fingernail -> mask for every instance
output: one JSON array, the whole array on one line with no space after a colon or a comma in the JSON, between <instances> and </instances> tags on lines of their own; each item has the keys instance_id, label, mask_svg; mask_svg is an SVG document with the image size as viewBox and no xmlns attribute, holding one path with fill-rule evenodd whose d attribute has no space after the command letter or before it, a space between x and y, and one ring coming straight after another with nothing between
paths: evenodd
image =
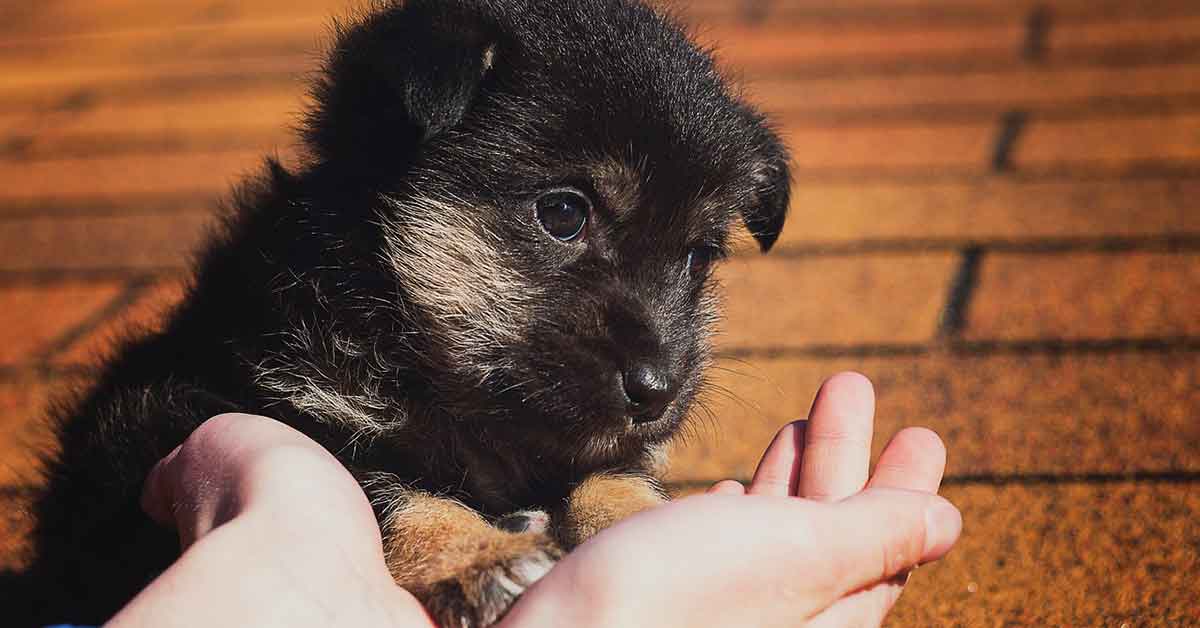
<instances>
[{"instance_id":1,"label":"fingernail","mask_svg":"<svg viewBox=\"0 0 1200 628\"><path fill-rule=\"evenodd\" d=\"M938 499L925 510L926 534L922 563L938 559L947 553L959 537L962 527L961 513L952 504L942 499Z\"/></svg>"}]
</instances>

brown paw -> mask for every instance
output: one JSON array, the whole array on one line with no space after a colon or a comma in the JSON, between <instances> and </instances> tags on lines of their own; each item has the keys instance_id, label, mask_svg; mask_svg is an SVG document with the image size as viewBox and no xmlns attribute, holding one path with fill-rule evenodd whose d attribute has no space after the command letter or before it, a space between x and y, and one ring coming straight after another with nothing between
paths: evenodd
<instances>
[{"instance_id":1,"label":"brown paw","mask_svg":"<svg viewBox=\"0 0 1200 628\"><path fill-rule=\"evenodd\" d=\"M545 535L530 533L504 535L511 538L501 546L481 548L479 560L456 575L432 584L426 591L415 592L431 615L441 626L449 628L472 628L489 626L498 621L525 591L548 572L563 554Z\"/></svg>"},{"instance_id":2,"label":"brown paw","mask_svg":"<svg viewBox=\"0 0 1200 628\"><path fill-rule=\"evenodd\" d=\"M599 532L632 515L666 502L665 494L656 480L650 477L636 474L597 474L589 477L571 492L563 512L555 514L556 527L555 532L563 548L572 549Z\"/></svg>"}]
</instances>

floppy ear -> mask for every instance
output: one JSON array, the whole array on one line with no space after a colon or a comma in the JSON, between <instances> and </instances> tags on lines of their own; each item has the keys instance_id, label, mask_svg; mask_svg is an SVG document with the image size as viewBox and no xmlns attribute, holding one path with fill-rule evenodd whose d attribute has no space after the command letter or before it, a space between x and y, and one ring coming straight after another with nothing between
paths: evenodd
<instances>
[{"instance_id":1,"label":"floppy ear","mask_svg":"<svg viewBox=\"0 0 1200 628\"><path fill-rule=\"evenodd\" d=\"M768 252L777 240L783 229L789 205L790 191L790 174L788 153L777 136L770 134L763 152L766 157L752 166L751 178L754 186L752 202L743 206L742 213L743 221L758 243L762 252Z\"/></svg>"},{"instance_id":2,"label":"floppy ear","mask_svg":"<svg viewBox=\"0 0 1200 628\"><path fill-rule=\"evenodd\" d=\"M394 167L427 140L459 123L475 98L483 78L491 66L495 42L494 34L478 13L471 13L456 2L445 0L411 0L373 14L349 28L338 25L336 41L323 72L312 89L316 105L307 117L305 137L318 158L325 162L344 163L356 168Z\"/></svg>"}]
</instances>

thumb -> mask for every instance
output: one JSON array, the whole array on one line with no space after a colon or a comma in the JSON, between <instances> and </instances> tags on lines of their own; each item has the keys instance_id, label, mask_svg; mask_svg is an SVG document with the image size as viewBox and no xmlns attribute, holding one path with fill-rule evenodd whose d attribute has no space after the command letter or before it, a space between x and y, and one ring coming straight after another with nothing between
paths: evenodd
<instances>
[{"instance_id":1,"label":"thumb","mask_svg":"<svg viewBox=\"0 0 1200 628\"><path fill-rule=\"evenodd\" d=\"M827 574L830 601L901 574L919 565L939 559L949 551L958 539L962 528L961 513L949 502L938 496L922 492L880 488L866 490L852 497L832 505L812 522L819 539L825 539L827 551L821 554L829 563L824 570L814 572Z\"/></svg>"}]
</instances>

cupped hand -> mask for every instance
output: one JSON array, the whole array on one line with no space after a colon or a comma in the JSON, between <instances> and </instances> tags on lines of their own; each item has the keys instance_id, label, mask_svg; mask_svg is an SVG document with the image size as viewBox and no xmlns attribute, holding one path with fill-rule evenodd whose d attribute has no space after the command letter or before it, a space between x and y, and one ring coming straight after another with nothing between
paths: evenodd
<instances>
[{"instance_id":1,"label":"cupped hand","mask_svg":"<svg viewBox=\"0 0 1200 628\"><path fill-rule=\"evenodd\" d=\"M177 530L184 554L105 626L397 626L430 628L432 623L417 600L394 584L384 561L379 528L370 505L354 478L333 456L309 438L274 419L244 414L226 414L209 419L154 468L145 484L142 503L149 516Z\"/></svg>"},{"instance_id":2,"label":"cupped hand","mask_svg":"<svg viewBox=\"0 0 1200 628\"><path fill-rule=\"evenodd\" d=\"M835 501L853 496L864 489L896 489L936 494L940 486L946 462L946 449L937 434L925 428L906 428L897 433L882 450L873 475L867 476L874 426L875 401L873 388L868 378L856 373L842 373L827 380L818 393L807 421L791 423L780 430L765 453L746 493L798 497L812 500ZM879 625L899 597L907 577L905 572L899 577L885 580L840 599L813 618L810 626L849 626ZM736 493L741 487L727 483L714 486L713 491ZM956 538L961 526L960 519L949 522Z\"/></svg>"},{"instance_id":3,"label":"cupped hand","mask_svg":"<svg viewBox=\"0 0 1200 628\"><path fill-rule=\"evenodd\" d=\"M716 484L707 495L691 497L636 515L597 535L566 558L516 604L507 621L512 625L639 626L878 626L896 600L908 570L943 556L957 540L962 525L958 510L935 494L944 470L945 450L935 433L917 428L900 431L882 452L873 477L868 475L875 398L869 380L848 372L831 378L821 387L808 420L784 426L769 447L748 487L730 480Z\"/></svg>"}]
</instances>

